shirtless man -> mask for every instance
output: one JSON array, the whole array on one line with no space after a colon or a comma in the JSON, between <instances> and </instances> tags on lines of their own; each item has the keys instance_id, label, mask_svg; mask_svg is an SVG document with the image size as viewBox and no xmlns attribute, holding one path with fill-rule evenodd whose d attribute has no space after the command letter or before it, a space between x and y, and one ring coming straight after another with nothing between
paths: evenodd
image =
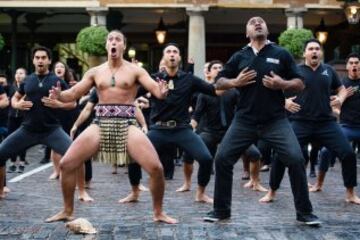
<instances>
[{"instance_id":1,"label":"shirtless man","mask_svg":"<svg viewBox=\"0 0 360 240\"><path fill-rule=\"evenodd\" d=\"M112 30L107 37L106 48L108 52L108 61L101 65L93 68L88 71L80 82L69 90L61 92L59 88L54 88L50 93L49 98L57 98L61 101L66 102L79 98L87 92L95 85L99 98L99 105L97 109L97 116L99 120L99 125L92 124L78 136L65 154L61 161L60 166L62 176L61 180L64 200L64 209L55 215L45 220L48 222L73 219L74 203L74 194L76 179L76 170L84 161L110 145L115 144L103 139L105 133L114 132L103 129L102 122L107 120L110 114L112 120L117 124L117 120L129 122L134 119L135 108L133 105L139 83L143 86L155 96L161 99L166 97L168 90L166 84L162 81L154 82L144 69L123 59L123 55L126 48L126 38L119 30ZM172 224L177 223L177 220L168 216L163 212L162 205L164 190L164 179L162 166L155 150L151 143L143 132L136 127L128 124L125 128L125 148L130 157L142 166L150 174L150 188L153 200L154 221ZM117 130L118 126L111 128Z\"/></svg>"}]
</instances>

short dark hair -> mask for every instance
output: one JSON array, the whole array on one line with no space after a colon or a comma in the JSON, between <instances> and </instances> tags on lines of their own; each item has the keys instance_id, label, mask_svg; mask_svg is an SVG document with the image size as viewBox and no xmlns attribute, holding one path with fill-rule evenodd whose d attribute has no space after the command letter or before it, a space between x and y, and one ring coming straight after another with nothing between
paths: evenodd
<instances>
[{"instance_id":1,"label":"short dark hair","mask_svg":"<svg viewBox=\"0 0 360 240\"><path fill-rule=\"evenodd\" d=\"M165 50L167 47L172 46L176 47L179 51L180 54L180 47L177 43L171 42L169 43L168 43L164 46L163 50Z\"/></svg>"},{"instance_id":2,"label":"short dark hair","mask_svg":"<svg viewBox=\"0 0 360 240\"><path fill-rule=\"evenodd\" d=\"M224 63L219 60L213 60L211 61L210 61L207 68L208 72L210 72L213 65L218 64L224 65L222 64Z\"/></svg>"},{"instance_id":3,"label":"short dark hair","mask_svg":"<svg viewBox=\"0 0 360 240\"><path fill-rule=\"evenodd\" d=\"M47 55L50 60L52 59L52 54L50 49L44 46L37 46L33 48L32 51L32 60L34 57L36 52L39 51L45 51Z\"/></svg>"},{"instance_id":4,"label":"short dark hair","mask_svg":"<svg viewBox=\"0 0 360 240\"><path fill-rule=\"evenodd\" d=\"M357 53L353 52L351 53L346 57L346 61L344 62L348 63L349 59L352 58L358 58L360 61L360 55Z\"/></svg>"},{"instance_id":5,"label":"short dark hair","mask_svg":"<svg viewBox=\"0 0 360 240\"><path fill-rule=\"evenodd\" d=\"M305 51L307 47L307 45L313 42L319 44L320 48L321 46L321 45L320 41L314 38L312 38L306 41L305 42L304 44L303 51Z\"/></svg>"},{"instance_id":6,"label":"short dark hair","mask_svg":"<svg viewBox=\"0 0 360 240\"><path fill-rule=\"evenodd\" d=\"M0 78L6 78L7 80L7 75L4 73L0 73Z\"/></svg>"},{"instance_id":7,"label":"short dark hair","mask_svg":"<svg viewBox=\"0 0 360 240\"><path fill-rule=\"evenodd\" d=\"M127 45L127 39L123 32L117 29L114 29L110 31L107 36L108 38L108 36L111 32L115 32L120 33L123 37L124 44Z\"/></svg>"}]
</instances>

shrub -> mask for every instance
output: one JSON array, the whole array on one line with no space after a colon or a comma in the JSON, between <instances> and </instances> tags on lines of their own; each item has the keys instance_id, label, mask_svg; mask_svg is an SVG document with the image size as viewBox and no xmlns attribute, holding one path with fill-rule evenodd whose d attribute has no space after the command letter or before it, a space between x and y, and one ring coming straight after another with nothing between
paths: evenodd
<instances>
[{"instance_id":1,"label":"shrub","mask_svg":"<svg viewBox=\"0 0 360 240\"><path fill-rule=\"evenodd\" d=\"M77 47L82 51L94 56L102 56L106 55L106 51L105 46L106 42L106 38L108 34L108 31L105 27L101 26L89 26L91 27L86 27L81 30L78 34L76 40Z\"/></svg>"},{"instance_id":2,"label":"shrub","mask_svg":"<svg viewBox=\"0 0 360 240\"><path fill-rule=\"evenodd\" d=\"M311 30L305 29L288 29L283 32L280 35L278 39L279 43L279 45L285 48L286 49L297 59L301 58L303 54L303 46L306 41L313 38L313 34Z\"/></svg>"}]
</instances>

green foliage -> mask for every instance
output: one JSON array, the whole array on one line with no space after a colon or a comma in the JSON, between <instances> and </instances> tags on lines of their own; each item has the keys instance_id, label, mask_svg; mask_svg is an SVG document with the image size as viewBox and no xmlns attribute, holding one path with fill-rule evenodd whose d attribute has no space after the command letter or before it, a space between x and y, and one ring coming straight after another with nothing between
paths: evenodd
<instances>
[{"instance_id":1,"label":"green foliage","mask_svg":"<svg viewBox=\"0 0 360 240\"><path fill-rule=\"evenodd\" d=\"M305 29L288 29L281 33L278 39L279 43L279 45L283 47L289 51L294 57L295 58L301 58L303 54L303 46L306 41L313 38L313 34L311 30Z\"/></svg>"},{"instance_id":2,"label":"green foliage","mask_svg":"<svg viewBox=\"0 0 360 240\"><path fill-rule=\"evenodd\" d=\"M91 27L86 27L81 30L78 34L76 40L77 47L82 51L94 56L102 56L106 55L106 51L105 46L106 42L106 38L108 34L108 31L105 27L101 26L89 26Z\"/></svg>"},{"instance_id":3,"label":"green foliage","mask_svg":"<svg viewBox=\"0 0 360 240\"><path fill-rule=\"evenodd\" d=\"M5 42L3 37L0 33L0 50L2 50L5 45Z\"/></svg>"}]
</instances>

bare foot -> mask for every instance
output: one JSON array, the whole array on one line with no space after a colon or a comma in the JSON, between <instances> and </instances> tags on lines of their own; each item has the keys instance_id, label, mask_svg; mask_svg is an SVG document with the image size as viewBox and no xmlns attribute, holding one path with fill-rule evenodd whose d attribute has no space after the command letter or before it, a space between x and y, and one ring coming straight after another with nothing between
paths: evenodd
<instances>
[{"instance_id":1,"label":"bare foot","mask_svg":"<svg viewBox=\"0 0 360 240\"><path fill-rule=\"evenodd\" d=\"M60 212L55 215L51 217L46 219L45 222L48 223L59 221L70 221L74 219L72 215L73 214L68 214L63 211Z\"/></svg>"},{"instance_id":2,"label":"bare foot","mask_svg":"<svg viewBox=\"0 0 360 240\"><path fill-rule=\"evenodd\" d=\"M269 190L264 187L258 182L256 182L252 180L251 180L249 181L243 185L245 189L246 188L250 188L255 191L266 192Z\"/></svg>"},{"instance_id":3,"label":"bare foot","mask_svg":"<svg viewBox=\"0 0 360 240\"><path fill-rule=\"evenodd\" d=\"M213 198L212 198L205 194L204 193L202 194L197 193L195 199L196 202L205 203L207 203L212 204L213 202Z\"/></svg>"},{"instance_id":4,"label":"bare foot","mask_svg":"<svg viewBox=\"0 0 360 240\"><path fill-rule=\"evenodd\" d=\"M140 183L138 187L140 191L149 191L149 189L148 188L141 184Z\"/></svg>"},{"instance_id":5,"label":"bare foot","mask_svg":"<svg viewBox=\"0 0 360 240\"><path fill-rule=\"evenodd\" d=\"M183 192L190 191L190 185L189 184L185 184L185 182L182 186L177 189L176 188L176 192Z\"/></svg>"},{"instance_id":6,"label":"bare foot","mask_svg":"<svg viewBox=\"0 0 360 240\"><path fill-rule=\"evenodd\" d=\"M11 192L10 188L9 188L6 186L4 186L3 191L5 194Z\"/></svg>"},{"instance_id":7,"label":"bare foot","mask_svg":"<svg viewBox=\"0 0 360 240\"><path fill-rule=\"evenodd\" d=\"M262 192L266 192L269 190L264 187L259 183L254 183L252 187L252 190Z\"/></svg>"},{"instance_id":8,"label":"bare foot","mask_svg":"<svg viewBox=\"0 0 360 240\"><path fill-rule=\"evenodd\" d=\"M80 192L79 190L79 195L78 199L81 201L86 202L93 202L94 200L86 191L82 191Z\"/></svg>"},{"instance_id":9,"label":"bare foot","mask_svg":"<svg viewBox=\"0 0 360 240\"><path fill-rule=\"evenodd\" d=\"M309 192L318 192L322 191L322 187L317 184L313 185L312 184L309 188Z\"/></svg>"},{"instance_id":10,"label":"bare foot","mask_svg":"<svg viewBox=\"0 0 360 240\"><path fill-rule=\"evenodd\" d=\"M265 196L260 199L259 198L259 202L264 203L269 203L274 201L275 194L270 191L265 195Z\"/></svg>"},{"instance_id":11,"label":"bare foot","mask_svg":"<svg viewBox=\"0 0 360 240\"><path fill-rule=\"evenodd\" d=\"M169 224L177 224L178 222L179 221L171 217L166 215L165 213L160 213L162 214L153 217L153 220L156 222L161 222Z\"/></svg>"},{"instance_id":12,"label":"bare foot","mask_svg":"<svg viewBox=\"0 0 360 240\"><path fill-rule=\"evenodd\" d=\"M59 174L57 172L53 172L49 177L49 180L52 180L59 179Z\"/></svg>"},{"instance_id":13,"label":"bare foot","mask_svg":"<svg viewBox=\"0 0 360 240\"><path fill-rule=\"evenodd\" d=\"M351 203L360 205L360 198L358 196L354 195L350 196L349 196L344 200L348 203Z\"/></svg>"},{"instance_id":14,"label":"bare foot","mask_svg":"<svg viewBox=\"0 0 360 240\"><path fill-rule=\"evenodd\" d=\"M242 186L245 188L252 188L253 186L253 181L251 180L249 181Z\"/></svg>"},{"instance_id":15,"label":"bare foot","mask_svg":"<svg viewBox=\"0 0 360 240\"><path fill-rule=\"evenodd\" d=\"M120 203L126 203L137 202L139 197L139 193L131 192L127 197L123 198L118 201Z\"/></svg>"}]
</instances>

